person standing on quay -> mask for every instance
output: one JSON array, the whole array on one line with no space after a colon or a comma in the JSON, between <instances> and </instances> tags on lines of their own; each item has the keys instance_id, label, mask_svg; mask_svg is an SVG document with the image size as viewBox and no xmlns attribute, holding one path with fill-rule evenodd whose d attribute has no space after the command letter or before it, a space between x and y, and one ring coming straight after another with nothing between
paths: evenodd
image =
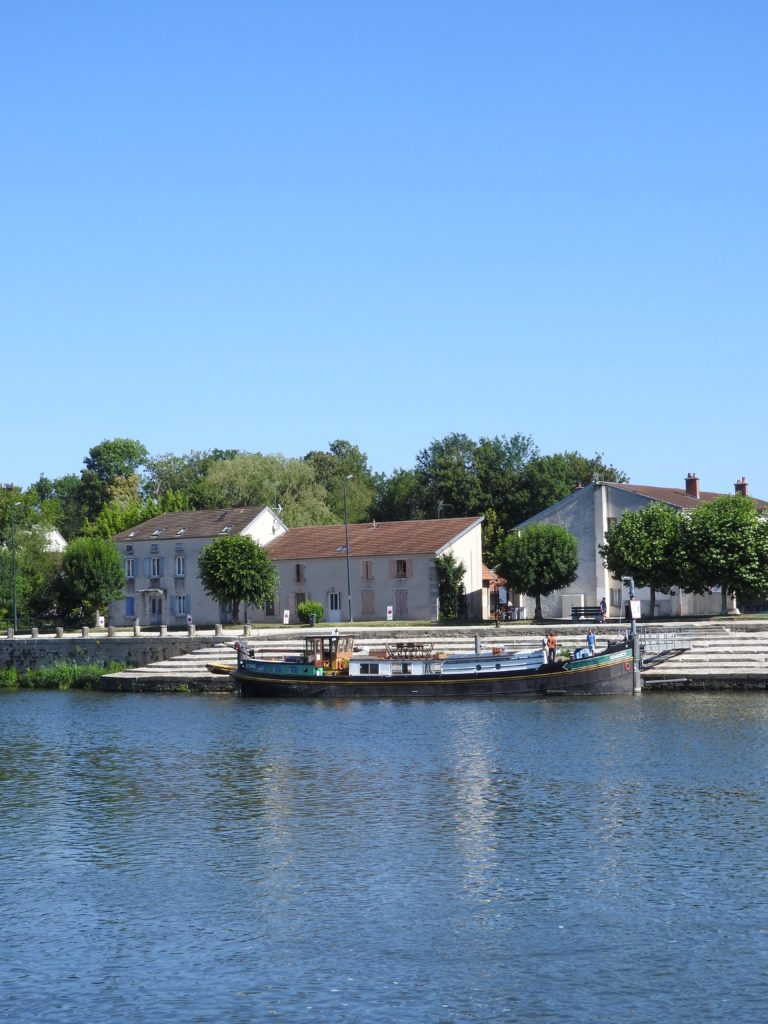
<instances>
[{"instance_id":1,"label":"person standing on quay","mask_svg":"<svg viewBox=\"0 0 768 1024\"><path fill-rule=\"evenodd\" d=\"M547 642L548 648L548 659L549 663L554 664L556 660L557 642L554 631L550 631Z\"/></svg>"},{"instance_id":2,"label":"person standing on quay","mask_svg":"<svg viewBox=\"0 0 768 1024\"><path fill-rule=\"evenodd\" d=\"M601 599L600 604L601 622L605 623L607 611L607 606L605 597L603 596Z\"/></svg>"},{"instance_id":3,"label":"person standing on quay","mask_svg":"<svg viewBox=\"0 0 768 1024\"><path fill-rule=\"evenodd\" d=\"M595 648L595 641L596 639L594 629L589 629L587 637L587 643L589 656L593 656Z\"/></svg>"}]
</instances>

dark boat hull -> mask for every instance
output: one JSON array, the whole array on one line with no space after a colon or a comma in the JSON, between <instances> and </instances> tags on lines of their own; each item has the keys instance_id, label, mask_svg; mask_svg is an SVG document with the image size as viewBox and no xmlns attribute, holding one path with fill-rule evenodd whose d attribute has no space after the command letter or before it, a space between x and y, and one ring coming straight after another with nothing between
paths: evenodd
<instances>
[{"instance_id":1,"label":"dark boat hull","mask_svg":"<svg viewBox=\"0 0 768 1024\"><path fill-rule=\"evenodd\" d=\"M506 673L486 672L445 675L359 678L329 674L307 677L283 676L273 670L268 673L261 673L256 664L249 670L247 660L231 675L239 683L240 696L247 697L342 699L346 698L483 697L511 697L564 695L583 696L633 694L633 666L631 648L592 658L543 666L535 670L525 670Z\"/></svg>"}]
</instances>

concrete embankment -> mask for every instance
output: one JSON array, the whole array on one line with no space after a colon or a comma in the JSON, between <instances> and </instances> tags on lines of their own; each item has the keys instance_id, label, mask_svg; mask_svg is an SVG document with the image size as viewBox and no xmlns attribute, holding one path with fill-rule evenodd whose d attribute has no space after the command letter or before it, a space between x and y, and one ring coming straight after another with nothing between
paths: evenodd
<instances>
[{"instance_id":1,"label":"concrete embankment","mask_svg":"<svg viewBox=\"0 0 768 1024\"><path fill-rule=\"evenodd\" d=\"M768 622L725 619L685 623L685 638L691 645L666 661L655 663L643 670L643 686L648 692L685 689L716 690L768 690ZM225 693L236 692L228 675L211 673L206 666L211 662L234 667L237 657L231 644L216 644L212 637L210 645L191 653L103 678L103 689L137 692L167 692L185 690L192 692ZM387 627L367 628L362 624L349 630L355 634L357 648L380 647L389 640L433 643L435 651L470 652L477 641L485 648L502 645L521 650L539 647L546 628L526 623L515 623L494 627ZM296 653L302 649L307 630L285 628L276 630L258 630L246 641L251 648L267 653ZM569 624L555 625L560 648L572 650L585 643L588 624ZM598 647L617 638L618 626L609 624L595 626ZM675 638L670 625L669 636Z\"/></svg>"},{"instance_id":2,"label":"concrete embankment","mask_svg":"<svg viewBox=\"0 0 768 1024\"><path fill-rule=\"evenodd\" d=\"M232 631L199 631L192 638L185 633L165 636L147 631L136 637L103 635L0 639L0 667L32 668L62 660L107 665L118 661L130 666L126 671L103 676L103 690L126 692L168 692L233 693L237 690L226 672L210 671L208 664L233 667L237 659L233 644L238 639L267 654L300 652L309 630L297 627L256 628L247 639ZM768 621L727 618L683 623L690 646L664 662L650 657L643 669L643 686L646 691L685 689L768 689ZM534 626L530 621L505 624L461 627L414 627L397 625L366 627L363 623L340 629L354 633L357 649L382 646L388 641L433 643L435 651L470 652L477 641L483 648L502 645L518 650L537 648L549 626ZM554 627L561 651L584 645L590 623L555 623ZM616 638L620 627L616 623L596 624L597 648ZM671 633L678 623L653 623L653 628Z\"/></svg>"}]
</instances>

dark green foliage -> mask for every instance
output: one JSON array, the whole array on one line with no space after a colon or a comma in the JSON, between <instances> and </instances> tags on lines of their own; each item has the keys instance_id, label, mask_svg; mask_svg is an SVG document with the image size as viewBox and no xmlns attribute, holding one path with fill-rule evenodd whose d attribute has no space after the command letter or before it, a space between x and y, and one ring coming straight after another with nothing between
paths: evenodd
<instances>
[{"instance_id":1,"label":"dark green foliage","mask_svg":"<svg viewBox=\"0 0 768 1024\"><path fill-rule=\"evenodd\" d=\"M714 586L721 586L724 610L727 595L738 594L742 599L768 594L768 521L749 498L739 495L729 495L700 506L686 519L683 534L684 569L682 583L685 590L701 593Z\"/></svg>"},{"instance_id":2,"label":"dark green foliage","mask_svg":"<svg viewBox=\"0 0 768 1024\"><path fill-rule=\"evenodd\" d=\"M241 602L250 603L258 606L275 597L279 580L278 572L264 549L247 536L228 536L215 539L201 551L198 562L199 575L205 592L221 603L232 605L234 621L239 621L239 606Z\"/></svg>"},{"instance_id":3,"label":"dark green foliage","mask_svg":"<svg viewBox=\"0 0 768 1024\"><path fill-rule=\"evenodd\" d=\"M522 530L514 532L506 538L502 548L502 557L499 571L507 580L509 587L512 591L534 597L536 602L535 617L539 622L542 618L541 597L567 586L576 579L578 568L578 542L564 527L551 524L534 524Z\"/></svg>"},{"instance_id":4,"label":"dark green foliage","mask_svg":"<svg viewBox=\"0 0 768 1024\"><path fill-rule=\"evenodd\" d=\"M93 624L97 609L106 613L110 602L122 596L125 581L125 576L120 555L116 549L109 541L94 537L82 537L70 542L62 557L62 573L58 589L60 610L66 620L80 624Z\"/></svg>"},{"instance_id":5,"label":"dark green foliage","mask_svg":"<svg viewBox=\"0 0 768 1024\"><path fill-rule=\"evenodd\" d=\"M79 664L67 662L61 662L54 665L23 671L13 668L0 670L0 688L21 688L57 690L80 689L92 689L97 688L103 675L124 671L126 665L114 662L105 667L91 664Z\"/></svg>"},{"instance_id":6,"label":"dark green foliage","mask_svg":"<svg viewBox=\"0 0 768 1024\"><path fill-rule=\"evenodd\" d=\"M616 579L630 575L638 587L649 586L651 593L650 617L654 616L656 592L667 593L673 585L679 584L684 572L683 551L683 532L687 522L676 508L656 502L634 512L625 512L608 532L604 544L598 548L605 564Z\"/></svg>"},{"instance_id":7,"label":"dark green foliage","mask_svg":"<svg viewBox=\"0 0 768 1024\"><path fill-rule=\"evenodd\" d=\"M318 602L308 600L299 603L297 606L297 614L301 623L305 624L309 624L311 620L311 616L314 615L316 623L322 622L324 612L323 605Z\"/></svg>"},{"instance_id":8,"label":"dark green foliage","mask_svg":"<svg viewBox=\"0 0 768 1024\"><path fill-rule=\"evenodd\" d=\"M438 580L439 596L439 619L456 620L460 615L464 593L464 581L465 569L463 564L457 561L452 554L437 556L435 562Z\"/></svg>"}]
</instances>

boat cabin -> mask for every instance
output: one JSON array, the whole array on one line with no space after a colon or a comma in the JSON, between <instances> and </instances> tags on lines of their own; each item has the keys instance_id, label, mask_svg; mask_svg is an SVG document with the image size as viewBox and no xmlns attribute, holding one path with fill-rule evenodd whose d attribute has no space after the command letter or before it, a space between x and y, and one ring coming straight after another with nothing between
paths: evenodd
<instances>
[{"instance_id":1,"label":"boat cabin","mask_svg":"<svg viewBox=\"0 0 768 1024\"><path fill-rule=\"evenodd\" d=\"M304 663L329 671L347 671L354 647L354 637L347 635L342 636L337 633L327 635L315 635L305 638Z\"/></svg>"}]
</instances>

